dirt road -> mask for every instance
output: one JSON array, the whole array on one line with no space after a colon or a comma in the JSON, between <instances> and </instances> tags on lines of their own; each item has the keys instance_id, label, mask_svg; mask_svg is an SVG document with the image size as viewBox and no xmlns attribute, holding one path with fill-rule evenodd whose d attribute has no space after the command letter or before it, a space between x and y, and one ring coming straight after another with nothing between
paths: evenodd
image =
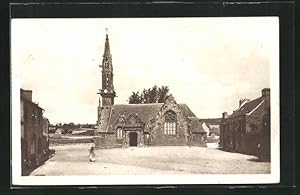
<instances>
[{"instance_id":1,"label":"dirt road","mask_svg":"<svg viewBox=\"0 0 300 195\"><path fill-rule=\"evenodd\" d=\"M200 147L175 146L157 147L134 147L126 148L100 149L96 150L96 162L88 162L88 154L89 144L78 144L76 145L68 145L51 147L56 150L56 155L44 163L45 164L33 171L31 175L102 175L145 174L153 175L154 174L242 174L257 174L270 173L270 163L264 162L255 162L256 157L242 154L225 152L220 150Z\"/></svg>"}]
</instances>

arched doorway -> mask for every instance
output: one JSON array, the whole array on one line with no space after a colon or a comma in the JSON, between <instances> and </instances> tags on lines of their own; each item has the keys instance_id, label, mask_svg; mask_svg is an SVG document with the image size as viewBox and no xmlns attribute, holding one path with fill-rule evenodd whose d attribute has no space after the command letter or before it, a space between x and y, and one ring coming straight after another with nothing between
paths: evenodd
<instances>
[{"instance_id":1,"label":"arched doorway","mask_svg":"<svg viewBox=\"0 0 300 195\"><path fill-rule=\"evenodd\" d=\"M135 132L130 132L129 135L129 146L137 146L137 133Z\"/></svg>"}]
</instances>

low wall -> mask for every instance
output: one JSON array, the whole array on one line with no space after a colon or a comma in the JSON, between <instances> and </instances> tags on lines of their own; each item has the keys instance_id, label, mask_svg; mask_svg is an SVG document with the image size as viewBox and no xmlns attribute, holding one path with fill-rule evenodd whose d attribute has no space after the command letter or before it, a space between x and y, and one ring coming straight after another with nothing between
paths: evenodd
<instances>
[{"instance_id":1,"label":"low wall","mask_svg":"<svg viewBox=\"0 0 300 195\"><path fill-rule=\"evenodd\" d=\"M52 145L60 145L71 144L88 143L93 143L93 137L89 138L79 138L75 139L67 138L49 138L49 144Z\"/></svg>"},{"instance_id":2,"label":"low wall","mask_svg":"<svg viewBox=\"0 0 300 195\"><path fill-rule=\"evenodd\" d=\"M93 140L94 144L95 142L96 148L107 148L122 147L122 141L116 140L115 135L113 134L99 134L101 135L94 136Z\"/></svg>"}]
</instances>

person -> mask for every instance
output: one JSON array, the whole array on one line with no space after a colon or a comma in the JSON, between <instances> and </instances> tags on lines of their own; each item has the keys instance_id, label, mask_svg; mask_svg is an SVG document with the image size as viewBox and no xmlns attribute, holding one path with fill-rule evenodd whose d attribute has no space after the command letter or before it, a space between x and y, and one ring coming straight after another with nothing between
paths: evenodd
<instances>
[{"instance_id":1,"label":"person","mask_svg":"<svg viewBox=\"0 0 300 195\"><path fill-rule=\"evenodd\" d=\"M89 150L89 161L91 162L95 162L96 160L95 155L96 157L95 152L95 145L94 142Z\"/></svg>"},{"instance_id":2,"label":"person","mask_svg":"<svg viewBox=\"0 0 300 195\"><path fill-rule=\"evenodd\" d=\"M257 145L257 156L259 161L263 160L262 159L262 151L261 148L262 150L261 145L259 142Z\"/></svg>"}]
</instances>

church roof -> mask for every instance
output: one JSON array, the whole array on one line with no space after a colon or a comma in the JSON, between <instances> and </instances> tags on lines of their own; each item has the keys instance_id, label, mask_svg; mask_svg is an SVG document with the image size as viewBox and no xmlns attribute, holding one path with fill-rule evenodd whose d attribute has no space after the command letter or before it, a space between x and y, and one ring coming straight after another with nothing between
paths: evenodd
<instances>
[{"instance_id":1,"label":"church roof","mask_svg":"<svg viewBox=\"0 0 300 195\"><path fill-rule=\"evenodd\" d=\"M116 122L120 115L124 115L126 119L130 114L137 114L138 117L147 125L149 124L151 119L156 115L163 104L161 103L155 103L153 104L134 104L120 105L116 105L112 106L112 109L111 120L110 124L114 124Z\"/></svg>"},{"instance_id":2,"label":"church roof","mask_svg":"<svg viewBox=\"0 0 300 195\"><path fill-rule=\"evenodd\" d=\"M190 131L194 133L205 133L207 132L203 129L202 124L202 122L196 117L189 117L190 121L190 126L191 124L190 129Z\"/></svg>"},{"instance_id":3,"label":"church roof","mask_svg":"<svg viewBox=\"0 0 300 195\"><path fill-rule=\"evenodd\" d=\"M181 110L186 117L196 117L196 116L190 109L186 104L178 104Z\"/></svg>"},{"instance_id":4,"label":"church roof","mask_svg":"<svg viewBox=\"0 0 300 195\"><path fill-rule=\"evenodd\" d=\"M159 111L163 105L163 103L151 103L149 104L117 104L110 107L104 107L101 111L100 130L103 132L112 132L114 127L114 125L120 116L121 115L122 115L126 118L131 114L137 114L137 115L145 124L145 131L147 131L147 125L151 124L150 123L150 120L154 118L155 116ZM186 117L196 117L195 115L189 108L186 104L178 104L180 109Z\"/></svg>"},{"instance_id":5,"label":"church roof","mask_svg":"<svg viewBox=\"0 0 300 195\"><path fill-rule=\"evenodd\" d=\"M154 118L155 114L157 114L160 108L162 107L163 103L155 103L151 104L117 104L110 107L105 107L101 112L101 119L100 130L106 132L111 132L113 131L113 127L116 122L120 116L121 115L122 115L126 118L131 114L137 114L138 117L147 125L149 124L151 119Z\"/></svg>"}]
</instances>

